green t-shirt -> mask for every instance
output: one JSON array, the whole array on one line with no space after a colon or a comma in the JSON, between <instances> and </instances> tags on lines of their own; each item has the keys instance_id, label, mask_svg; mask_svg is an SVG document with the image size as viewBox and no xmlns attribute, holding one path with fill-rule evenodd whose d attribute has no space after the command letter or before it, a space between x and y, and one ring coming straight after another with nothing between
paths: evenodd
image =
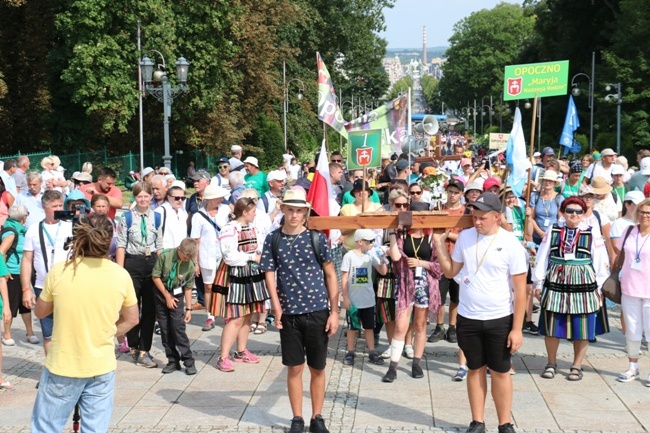
<instances>
[{"instance_id":1,"label":"green t-shirt","mask_svg":"<svg viewBox=\"0 0 650 433\"><path fill-rule=\"evenodd\" d=\"M245 183L247 188L253 188L257 190L260 198L266 191L270 190L266 178L268 177L264 172L260 171L256 175L246 174L245 177Z\"/></svg>"},{"instance_id":2,"label":"green t-shirt","mask_svg":"<svg viewBox=\"0 0 650 433\"><path fill-rule=\"evenodd\" d=\"M343 193L342 199L341 206L351 203L352 203L356 200L355 199L352 195L351 191L347 191L344 195ZM370 201L376 203L380 203L380 201L379 194L374 190L372 190L372 192L369 197Z\"/></svg>"},{"instance_id":3,"label":"green t-shirt","mask_svg":"<svg viewBox=\"0 0 650 433\"><path fill-rule=\"evenodd\" d=\"M180 286L190 290L194 284L195 264L193 260L186 262L181 262L178 257L177 248L164 250L158 257L152 272L152 277L157 277L161 279L165 287L169 290Z\"/></svg>"}]
</instances>

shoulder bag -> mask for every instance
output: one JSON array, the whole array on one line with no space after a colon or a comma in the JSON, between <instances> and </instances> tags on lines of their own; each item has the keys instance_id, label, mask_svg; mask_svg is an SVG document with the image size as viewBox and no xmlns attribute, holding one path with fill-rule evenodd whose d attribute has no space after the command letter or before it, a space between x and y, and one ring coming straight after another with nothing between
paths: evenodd
<instances>
[{"instance_id":1,"label":"shoulder bag","mask_svg":"<svg viewBox=\"0 0 650 433\"><path fill-rule=\"evenodd\" d=\"M624 248L626 240L635 226L629 226L624 238L620 253L614 266L611 271L610 275L603 284L602 288L602 292L605 297L616 304L621 304L621 288L619 274L624 262L625 252Z\"/></svg>"}]
</instances>

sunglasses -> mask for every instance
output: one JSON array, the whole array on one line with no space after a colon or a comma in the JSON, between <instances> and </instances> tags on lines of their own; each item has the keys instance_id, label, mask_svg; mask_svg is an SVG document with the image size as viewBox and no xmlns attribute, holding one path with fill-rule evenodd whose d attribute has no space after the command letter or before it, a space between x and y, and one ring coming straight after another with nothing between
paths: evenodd
<instances>
[{"instance_id":1,"label":"sunglasses","mask_svg":"<svg viewBox=\"0 0 650 433\"><path fill-rule=\"evenodd\" d=\"M581 209L566 208L564 212L566 214L573 214L580 215L584 214L584 211Z\"/></svg>"},{"instance_id":2,"label":"sunglasses","mask_svg":"<svg viewBox=\"0 0 650 433\"><path fill-rule=\"evenodd\" d=\"M410 195L421 195L422 193L421 189L420 191L410 191Z\"/></svg>"},{"instance_id":3,"label":"sunglasses","mask_svg":"<svg viewBox=\"0 0 650 433\"><path fill-rule=\"evenodd\" d=\"M342 161L342 159L332 159L331 161L335 163L341 163Z\"/></svg>"},{"instance_id":4,"label":"sunglasses","mask_svg":"<svg viewBox=\"0 0 650 433\"><path fill-rule=\"evenodd\" d=\"M173 200L177 201L181 201L186 200L186 197L184 196L170 196Z\"/></svg>"},{"instance_id":5,"label":"sunglasses","mask_svg":"<svg viewBox=\"0 0 650 433\"><path fill-rule=\"evenodd\" d=\"M394 206L397 208L408 209L409 205L408 203L394 203Z\"/></svg>"},{"instance_id":6,"label":"sunglasses","mask_svg":"<svg viewBox=\"0 0 650 433\"><path fill-rule=\"evenodd\" d=\"M229 168L229 165L219 165L218 168L219 170Z\"/></svg>"}]
</instances>

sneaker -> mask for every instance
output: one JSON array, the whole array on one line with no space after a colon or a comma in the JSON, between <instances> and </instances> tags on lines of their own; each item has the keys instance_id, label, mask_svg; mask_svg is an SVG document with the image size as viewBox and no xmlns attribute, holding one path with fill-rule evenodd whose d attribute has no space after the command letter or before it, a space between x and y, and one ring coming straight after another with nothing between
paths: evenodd
<instances>
[{"instance_id":1,"label":"sneaker","mask_svg":"<svg viewBox=\"0 0 650 433\"><path fill-rule=\"evenodd\" d=\"M6 346L14 346L15 344L15 340L11 338L8 339L2 338L2 344Z\"/></svg>"},{"instance_id":2,"label":"sneaker","mask_svg":"<svg viewBox=\"0 0 650 433\"><path fill-rule=\"evenodd\" d=\"M412 345L406 345L404 348L404 356L408 358L409 359L413 359L414 357L414 350Z\"/></svg>"},{"instance_id":3,"label":"sneaker","mask_svg":"<svg viewBox=\"0 0 650 433\"><path fill-rule=\"evenodd\" d=\"M457 334L456 327L454 326L449 326L449 327L446 334L446 340L450 343L457 343Z\"/></svg>"},{"instance_id":4,"label":"sneaker","mask_svg":"<svg viewBox=\"0 0 650 433\"><path fill-rule=\"evenodd\" d=\"M40 343L40 341L38 337L34 335L30 335L32 336L27 336L26 339L27 342L32 344L36 344Z\"/></svg>"},{"instance_id":5,"label":"sneaker","mask_svg":"<svg viewBox=\"0 0 650 433\"><path fill-rule=\"evenodd\" d=\"M325 423L323 417L319 414L318 414L310 421L309 432L316 433L329 433L329 430L326 428Z\"/></svg>"},{"instance_id":6,"label":"sneaker","mask_svg":"<svg viewBox=\"0 0 650 433\"><path fill-rule=\"evenodd\" d=\"M287 433L303 433L305 425L304 420L302 417L296 416L291 421L290 428Z\"/></svg>"},{"instance_id":7,"label":"sneaker","mask_svg":"<svg viewBox=\"0 0 650 433\"><path fill-rule=\"evenodd\" d=\"M389 347L388 349L381 353L380 357L384 359L389 359L391 355L391 348Z\"/></svg>"},{"instance_id":8,"label":"sneaker","mask_svg":"<svg viewBox=\"0 0 650 433\"><path fill-rule=\"evenodd\" d=\"M176 371L181 370L181 367L179 363L174 362L170 362L161 370L162 374L167 374L172 373Z\"/></svg>"},{"instance_id":9,"label":"sneaker","mask_svg":"<svg viewBox=\"0 0 650 433\"><path fill-rule=\"evenodd\" d=\"M460 366L453 378L451 379L454 381L460 382L466 379L468 372L467 367Z\"/></svg>"},{"instance_id":10,"label":"sneaker","mask_svg":"<svg viewBox=\"0 0 650 433\"><path fill-rule=\"evenodd\" d=\"M161 329L159 324L157 323L155 324L154 333L157 335L161 335Z\"/></svg>"},{"instance_id":11,"label":"sneaker","mask_svg":"<svg viewBox=\"0 0 650 433\"><path fill-rule=\"evenodd\" d=\"M486 431L485 427L485 423L483 422L472 421L469 427L466 431L466 433L485 433Z\"/></svg>"},{"instance_id":12,"label":"sneaker","mask_svg":"<svg viewBox=\"0 0 650 433\"><path fill-rule=\"evenodd\" d=\"M639 370L633 371L628 369L628 370L623 373L619 374L617 378L618 381L621 382L625 383L633 381L637 378L639 377Z\"/></svg>"},{"instance_id":13,"label":"sneaker","mask_svg":"<svg viewBox=\"0 0 650 433\"><path fill-rule=\"evenodd\" d=\"M369 356L369 360L372 364L379 365L384 365L384 359L375 353L373 351Z\"/></svg>"},{"instance_id":14,"label":"sneaker","mask_svg":"<svg viewBox=\"0 0 650 433\"><path fill-rule=\"evenodd\" d=\"M229 357L225 358L220 358L217 362L215 367L219 370L223 372L230 372L234 371L234 368L231 363Z\"/></svg>"},{"instance_id":15,"label":"sneaker","mask_svg":"<svg viewBox=\"0 0 650 433\"><path fill-rule=\"evenodd\" d=\"M131 349L129 348L127 338L126 340L126 336L123 341L118 345L118 352L121 353L129 353Z\"/></svg>"},{"instance_id":16,"label":"sneaker","mask_svg":"<svg viewBox=\"0 0 650 433\"><path fill-rule=\"evenodd\" d=\"M412 367L412 377L416 379L423 378L424 376L423 370L419 364L413 364Z\"/></svg>"},{"instance_id":17,"label":"sneaker","mask_svg":"<svg viewBox=\"0 0 650 433\"><path fill-rule=\"evenodd\" d=\"M146 368L157 368L158 364L154 361L149 352L141 351L136 361L137 365L143 366Z\"/></svg>"},{"instance_id":18,"label":"sneaker","mask_svg":"<svg viewBox=\"0 0 650 433\"><path fill-rule=\"evenodd\" d=\"M348 352L344 357L342 362L344 366L345 365L350 366L354 365L354 361L355 355L352 353Z\"/></svg>"},{"instance_id":19,"label":"sneaker","mask_svg":"<svg viewBox=\"0 0 650 433\"><path fill-rule=\"evenodd\" d=\"M195 366L193 365L185 367L185 371L186 375L193 375L197 374L197 370Z\"/></svg>"},{"instance_id":20,"label":"sneaker","mask_svg":"<svg viewBox=\"0 0 650 433\"><path fill-rule=\"evenodd\" d=\"M136 364L141 353L136 349L130 348L129 351L131 356L135 363L136 361Z\"/></svg>"},{"instance_id":21,"label":"sneaker","mask_svg":"<svg viewBox=\"0 0 650 433\"><path fill-rule=\"evenodd\" d=\"M498 428L498 432L501 433L516 433L516 432L513 425L510 423L505 423L507 424L499 425Z\"/></svg>"},{"instance_id":22,"label":"sneaker","mask_svg":"<svg viewBox=\"0 0 650 433\"><path fill-rule=\"evenodd\" d=\"M382 379L382 382L391 383L396 379L396 370L392 368L389 368L387 372Z\"/></svg>"},{"instance_id":23,"label":"sneaker","mask_svg":"<svg viewBox=\"0 0 650 433\"><path fill-rule=\"evenodd\" d=\"M437 325L432 334L428 337L427 341L431 343L434 343L439 341L444 338L445 334L445 330L444 325Z\"/></svg>"},{"instance_id":24,"label":"sneaker","mask_svg":"<svg viewBox=\"0 0 650 433\"><path fill-rule=\"evenodd\" d=\"M241 362L255 364L260 362L260 358L251 353L248 349L244 349L244 351L240 353L239 352L235 352L233 357L233 361L236 362Z\"/></svg>"},{"instance_id":25,"label":"sneaker","mask_svg":"<svg viewBox=\"0 0 650 433\"><path fill-rule=\"evenodd\" d=\"M537 325L535 325L535 323L531 321L524 323L524 325L523 332L532 335L539 335L539 329Z\"/></svg>"},{"instance_id":26,"label":"sneaker","mask_svg":"<svg viewBox=\"0 0 650 433\"><path fill-rule=\"evenodd\" d=\"M208 331L212 330L215 326L214 319L209 317L206 321L205 325L202 327L202 331Z\"/></svg>"}]
</instances>

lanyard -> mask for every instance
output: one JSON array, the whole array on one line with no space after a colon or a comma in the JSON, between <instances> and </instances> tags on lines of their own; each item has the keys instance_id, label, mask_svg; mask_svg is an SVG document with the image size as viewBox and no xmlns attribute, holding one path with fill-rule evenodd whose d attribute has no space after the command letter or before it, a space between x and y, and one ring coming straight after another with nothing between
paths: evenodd
<instances>
[{"instance_id":1,"label":"lanyard","mask_svg":"<svg viewBox=\"0 0 650 433\"><path fill-rule=\"evenodd\" d=\"M542 202L546 217L549 217L550 213L549 212L551 208L552 202L553 199L549 200L549 203L547 207L546 204L546 199L545 201L542 197Z\"/></svg>"},{"instance_id":2,"label":"lanyard","mask_svg":"<svg viewBox=\"0 0 650 433\"><path fill-rule=\"evenodd\" d=\"M639 249L639 245L638 241L641 234L640 230L639 229L636 239L635 262L639 263L641 261L640 254L646 242L650 236L646 235L644 240L640 248Z\"/></svg>"},{"instance_id":3,"label":"lanyard","mask_svg":"<svg viewBox=\"0 0 650 433\"><path fill-rule=\"evenodd\" d=\"M414 252L415 258L419 260L418 252L422 244L424 237L421 237L417 249L416 249L413 236L411 236L411 241Z\"/></svg>"},{"instance_id":4,"label":"lanyard","mask_svg":"<svg viewBox=\"0 0 650 433\"><path fill-rule=\"evenodd\" d=\"M59 231L61 225L61 221L59 221L57 225L57 229L55 234L54 241L51 236L45 227L44 223L43 226L43 231L47 238L52 248L51 252L51 256L50 263L54 263L55 248L56 240L58 239Z\"/></svg>"},{"instance_id":5,"label":"lanyard","mask_svg":"<svg viewBox=\"0 0 650 433\"><path fill-rule=\"evenodd\" d=\"M476 256L477 268L475 272L475 275L477 275L481 267L486 256L488 251L489 251L496 239L498 235L498 231L494 236L492 240L484 252L479 262L478 253L478 251L479 235L477 231L476 252Z\"/></svg>"}]
</instances>

